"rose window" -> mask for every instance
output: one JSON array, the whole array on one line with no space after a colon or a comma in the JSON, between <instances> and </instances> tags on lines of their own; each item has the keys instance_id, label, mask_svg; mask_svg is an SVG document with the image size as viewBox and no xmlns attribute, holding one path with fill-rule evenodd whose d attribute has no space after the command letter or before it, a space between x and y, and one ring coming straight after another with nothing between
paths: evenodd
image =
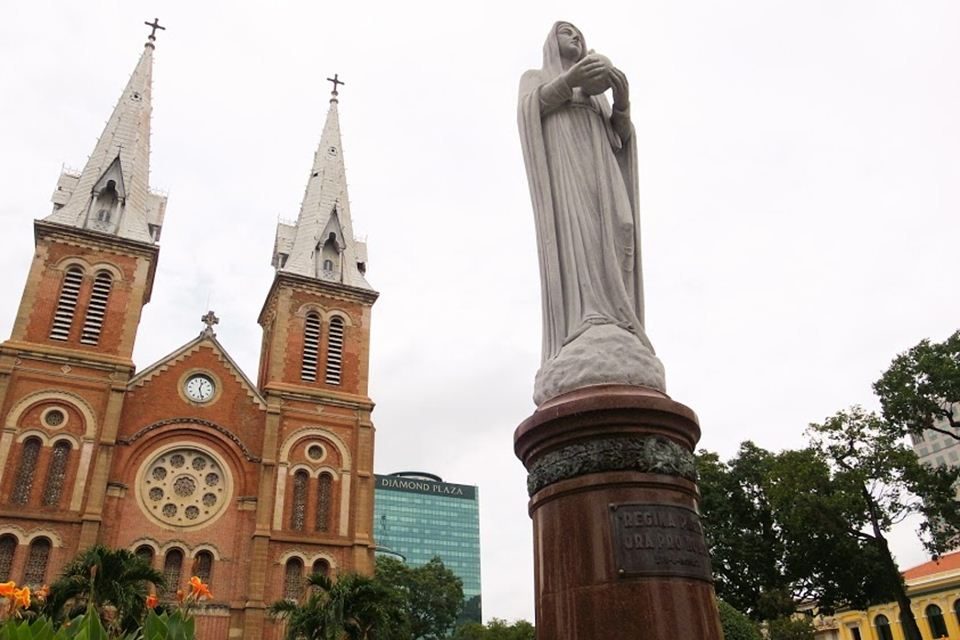
<instances>
[{"instance_id":1,"label":"rose window","mask_svg":"<svg viewBox=\"0 0 960 640\"><path fill-rule=\"evenodd\" d=\"M142 507L155 519L166 525L189 527L201 524L215 517L224 509L230 498L230 479L223 463L208 452L190 447L181 447L157 456L141 470L140 492Z\"/></svg>"}]
</instances>

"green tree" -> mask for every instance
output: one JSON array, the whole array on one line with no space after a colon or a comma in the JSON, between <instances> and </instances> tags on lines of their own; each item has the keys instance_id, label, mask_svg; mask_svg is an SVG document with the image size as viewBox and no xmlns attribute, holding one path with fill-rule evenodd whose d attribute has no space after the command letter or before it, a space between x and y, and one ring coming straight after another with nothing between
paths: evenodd
<instances>
[{"instance_id":1,"label":"green tree","mask_svg":"<svg viewBox=\"0 0 960 640\"><path fill-rule=\"evenodd\" d=\"M815 600L821 610L829 611L841 604L865 605L878 601L888 601L892 595L878 590L876 581L863 579L874 574L875 552L861 541L851 538L841 519L805 506L806 494L828 495L834 492L828 466L812 451L788 451L774 454L746 441L728 463L722 463L714 453L700 452L698 459L703 524L712 559L716 590L719 597L758 622L792 615L798 601Z\"/></svg>"},{"instance_id":2,"label":"green tree","mask_svg":"<svg viewBox=\"0 0 960 640\"><path fill-rule=\"evenodd\" d=\"M535 640L535 628L531 623L525 620L518 620L510 624L505 620L497 618L492 618L487 625L476 623L470 623L460 626L452 637L455 640Z\"/></svg>"},{"instance_id":3,"label":"green tree","mask_svg":"<svg viewBox=\"0 0 960 640\"><path fill-rule=\"evenodd\" d=\"M794 617L785 617L777 619L771 621L767 628L767 640L814 640L815 636L815 629L809 618L805 617L800 618Z\"/></svg>"},{"instance_id":4,"label":"green tree","mask_svg":"<svg viewBox=\"0 0 960 640\"><path fill-rule=\"evenodd\" d=\"M725 640L762 640L762 635L757 625L744 614L729 604L722 600L718 600L719 615L722 629Z\"/></svg>"},{"instance_id":5,"label":"green tree","mask_svg":"<svg viewBox=\"0 0 960 640\"><path fill-rule=\"evenodd\" d=\"M404 601L402 595L376 578L353 573L341 574L336 581L320 573L314 573L307 578L307 591L302 601L282 600L274 602L270 607L272 617L287 620L286 637L290 640L357 640L410 639Z\"/></svg>"},{"instance_id":6,"label":"green tree","mask_svg":"<svg viewBox=\"0 0 960 640\"><path fill-rule=\"evenodd\" d=\"M909 350L896 356L879 380L872 386L880 400L884 418L904 433L919 435L927 428L956 439L960 439L956 430L960 425L960 331L957 331L941 343L924 340Z\"/></svg>"},{"instance_id":7,"label":"green tree","mask_svg":"<svg viewBox=\"0 0 960 640\"><path fill-rule=\"evenodd\" d=\"M884 586L893 591L899 610L901 623L907 640L922 640L900 572L889 548L886 535L894 524L911 515L921 515L920 537L930 554L939 555L953 547L960 533L960 507L955 498L955 487L960 477L960 469L937 468L921 465L911 450L903 444L900 430L875 414L854 406L849 411L841 411L820 424L811 425L809 431L812 449L829 468L832 490L826 495L808 494L805 487L795 486L791 490L804 492L798 501L804 503L804 514L811 516L816 512L825 513L846 525L850 539L865 543L873 550L884 575Z\"/></svg>"},{"instance_id":8,"label":"green tree","mask_svg":"<svg viewBox=\"0 0 960 640\"><path fill-rule=\"evenodd\" d=\"M775 456L750 442L743 442L736 457L724 464L715 453L701 451L698 456L699 483L701 494L701 509L706 539L711 552L716 591L719 598L758 621L792 613L794 609L793 586L787 573L787 549L781 535L767 495L767 483Z\"/></svg>"},{"instance_id":9,"label":"green tree","mask_svg":"<svg viewBox=\"0 0 960 640\"><path fill-rule=\"evenodd\" d=\"M404 637L428 640L442 640L451 631L463 606L462 581L436 556L424 566L413 568L396 559L388 557L378 557L376 569L376 578L389 588L401 595L409 633ZM391 639L403 636L391 634Z\"/></svg>"},{"instance_id":10,"label":"green tree","mask_svg":"<svg viewBox=\"0 0 960 640\"><path fill-rule=\"evenodd\" d=\"M341 576L331 590L331 599L336 612L336 616L347 640L372 640L387 637L392 630L404 630L406 623L402 595L373 577L350 573Z\"/></svg>"},{"instance_id":11,"label":"green tree","mask_svg":"<svg viewBox=\"0 0 960 640\"><path fill-rule=\"evenodd\" d=\"M64 615L82 612L89 604L94 606L109 629L131 632L138 628L146 612L146 599L150 583L163 587L163 576L143 559L127 549L111 549L102 545L96 545L82 552L65 568L61 577L52 584L43 611L56 620L62 620ZM71 604L71 611L64 611Z\"/></svg>"},{"instance_id":12,"label":"green tree","mask_svg":"<svg viewBox=\"0 0 960 640\"><path fill-rule=\"evenodd\" d=\"M306 579L307 591L305 599L301 602L290 600L279 600L270 605L269 612L273 617L286 621L286 640L339 640L343 634L343 627L340 609L332 596L333 582L329 577L319 573L313 573Z\"/></svg>"}]
</instances>

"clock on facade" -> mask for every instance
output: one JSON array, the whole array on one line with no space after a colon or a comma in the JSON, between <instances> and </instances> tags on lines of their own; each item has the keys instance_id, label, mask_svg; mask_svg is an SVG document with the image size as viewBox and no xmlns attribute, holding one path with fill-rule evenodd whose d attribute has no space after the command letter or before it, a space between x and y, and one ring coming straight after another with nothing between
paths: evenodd
<instances>
[{"instance_id":1,"label":"clock on facade","mask_svg":"<svg viewBox=\"0 0 960 640\"><path fill-rule=\"evenodd\" d=\"M207 402L213 398L215 387L213 380L209 376L202 374L197 374L189 376L184 385L184 391L187 397L196 402Z\"/></svg>"}]
</instances>

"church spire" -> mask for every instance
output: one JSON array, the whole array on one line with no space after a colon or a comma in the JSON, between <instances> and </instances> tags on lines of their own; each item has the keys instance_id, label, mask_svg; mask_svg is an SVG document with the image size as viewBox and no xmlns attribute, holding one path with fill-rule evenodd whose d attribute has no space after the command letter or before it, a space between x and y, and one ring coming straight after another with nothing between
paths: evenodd
<instances>
[{"instance_id":1,"label":"church spire","mask_svg":"<svg viewBox=\"0 0 960 640\"><path fill-rule=\"evenodd\" d=\"M366 244L354 239L342 152L338 107L338 86L344 84L336 75L330 81L334 83L326 120L307 184L299 215L295 224L278 223L272 264L280 271L371 290L364 276L366 265Z\"/></svg>"},{"instance_id":2,"label":"church spire","mask_svg":"<svg viewBox=\"0 0 960 640\"><path fill-rule=\"evenodd\" d=\"M53 196L54 210L46 221L152 244L159 238L167 198L149 191L150 128L153 56L157 29L165 29L156 21L146 24L152 28L142 54L83 170L78 174L66 171L61 176Z\"/></svg>"}]
</instances>

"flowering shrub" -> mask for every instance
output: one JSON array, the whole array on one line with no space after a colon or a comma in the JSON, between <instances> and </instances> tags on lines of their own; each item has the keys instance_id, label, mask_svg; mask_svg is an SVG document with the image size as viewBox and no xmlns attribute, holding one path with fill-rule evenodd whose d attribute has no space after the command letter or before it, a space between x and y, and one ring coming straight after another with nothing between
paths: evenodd
<instances>
[{"instance_id":1,"label":"flowering shrub","mask_svg":"<svg viewBox=\"0 0 960 640\"><path fill-rule=\"evenodd\" d=\"M101 619L101 614L91 603L84 614L61 624L37 612L47 597L49 589L45 586L33 592L26 586L20 588L13 582L0 583L0 640L109 640L116 637L125 640L195 640L195 622L189 610L203 600L212 596L209 586L195 576L190 581L186 590L177 590L177 606L159 614L155 611L160 602L155 594L146 596L145 603L148 610L140 629L122 635L116 630L105 627Z\"/></svg>"}]
</instances>

